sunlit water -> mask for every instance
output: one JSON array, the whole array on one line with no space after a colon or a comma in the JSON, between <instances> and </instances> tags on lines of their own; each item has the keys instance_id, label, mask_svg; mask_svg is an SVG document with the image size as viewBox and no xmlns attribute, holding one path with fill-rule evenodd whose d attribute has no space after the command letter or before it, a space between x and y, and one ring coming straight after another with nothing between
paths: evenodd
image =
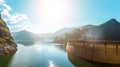
<instances>
[{"instance_id":1,"label":"sunlit water","mask_svg":"<svg viewBox=\"0 0 120 67\"><path fill-rule=\"evenodd\" d=\"M69 61L67 53L64 51L65 50L61 48L59 44L47 43L42 43L40 44L35 44L31 46L25 46L21 44L18 44L18 50L15 54L10 62L8 67L74 67L74 65Z\"/></svg>"},{"instance_id":2,"label":"sunlit water","mask_svg":"<svg viewBox=\"0 0 120 67\"><path fill-rule=\"evenodd\" d=\"M29 44L29 46L25 46L22 44L16 44L18 45L17 49L18 47L18 51L16 51L16 53L9 55L4 56L0 56L0 67L76 67L74 66L79 67L120 67L120 64L116 65L114 64L110 64L96 63L84 60L69 54L65 51L65 47L62 47L64 46L60 44L48 43L50 42L46 42L44 43L34 44L30 46Z\"/></svg>"}]
</instances>

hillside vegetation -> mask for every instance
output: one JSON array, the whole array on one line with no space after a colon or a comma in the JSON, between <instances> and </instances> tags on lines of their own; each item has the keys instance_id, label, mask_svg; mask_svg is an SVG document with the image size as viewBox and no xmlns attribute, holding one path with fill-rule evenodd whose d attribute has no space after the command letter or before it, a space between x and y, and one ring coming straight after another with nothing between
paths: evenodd
<instances>
[{"instance_id":1,"label":"hillside vegetation","mask_svg":"<svg viewBox=\"0 0 120 67\"><path fill-rule=\"evenodd\" d=\"M86 40L103 40L116 41L120 41L120 31L119 33L120 29L120 23L115 19L110 19L112 20L108 20L108 21L103 23L103 24L96 26L92 25L88 25L77 28L73 30L62 35L55 38L54 42L61 43L66 43L69 39L73 39Z\"/></svg>"},{"instance_id":2,"label":"hillside vegetation","mask_svg":"<svg viewBox=\"0 0 120 67\"><path fill-rule=\"evenodd\" d=\"M15 51L16 51L16 47L17 47L10 33L9 29L6 24L1 17L1 14L0 17L0 55L10 54L8 53Z\"/></svg>"}]
</instances>

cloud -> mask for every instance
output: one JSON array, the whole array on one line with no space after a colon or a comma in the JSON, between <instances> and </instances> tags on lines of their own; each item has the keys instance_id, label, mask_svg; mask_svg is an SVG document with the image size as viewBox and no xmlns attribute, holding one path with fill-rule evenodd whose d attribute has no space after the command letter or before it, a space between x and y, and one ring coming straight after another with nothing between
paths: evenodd
<instances>
[{"instance_id":1,"label":"cloud","mask_svg":"<svg viewBox=\"0 0 120 67\"><path fill-rule=\"evenodd\" d=\"M19 14L21 13L14 12L14 10L12 10L12 8L7 4L6 3L4 0L0 0L0 13L1 13L4 20L7 24L11 31L18 31L22 30L27 29L28 25L29 27L30 22L28 16L24 14Z\"/></svg>"},{"instance_id":2,"label":"cloud","mask_svg":"<svg viewBox=\"0 0 120 67\"><path fill-rule=\"evenodd\" d=\"M26 29L26 26L24 25L13 25L15 26L11 26L10 29L11 30L13 31L11 32L15 32L20 31Z\"/></svg>"},{"instance_id":3,"label":"cloud","mask_svg":"<svg viewBox=\"0 0 120 67\"><path fill-rule=\"evenodd\" d=\"M6 4L4 0L0 0L0 4L2 8L2 9L0 8L1 10L4 9L7 9L9 11L13 9L8 5Z\"/></svg>"},{"instance_id":4,"label":"cloud","mask_svg":"<svg viewBox=\"0 0 120 67\"><path fill-rule=\"evenodd\" d=\"M2 4L7 10L11 10L11 7L5 3Z\"/></svg>"},{"instance_id":5,"label":"cloud","mask_svg":"<svg viewBox=\"0 0 120 67\"><path fill-rule=\"evenodd\" d=\"M4 2L4 0L0 0L0 2Z\"/></svg>"},{"instance_id":6,"label":"cloud","mask_svg":"<svg viewBox=\"0 0 120 67\"><path fill-rule=\"evenodd\" d=\"M18 24L20 20L21 21L26 21L25 23L28 23L29 22L29 18L26 16L28 15L15 13L14 14L10 14L8 10L6 9L4 9L3 12L0 13L2 14L4 19L6 22L10 22L12 24ZM20 22L22 23L24 22Z\"/></svg>"}]
</instances>

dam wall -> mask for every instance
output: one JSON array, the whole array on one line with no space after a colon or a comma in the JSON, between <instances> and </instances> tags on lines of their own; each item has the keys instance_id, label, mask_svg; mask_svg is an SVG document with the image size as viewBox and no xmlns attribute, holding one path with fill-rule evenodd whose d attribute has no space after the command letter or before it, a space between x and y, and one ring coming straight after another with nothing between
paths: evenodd
<instances>
[{"instance_id":1,"label":"dam wall","mask_svg":"<svg viewBox=\"0 0 120 67\"><path fill-rule=\"evenodd\" d=\"M120 64L120 42L116 41L111 41L113 42L109 41L82 41L76 40L78 41L73 40L75 41L69 41L67 42L66 51L71 54L80 58L92 61L106 63L116 64Z\"/></svg>"}]
</instances>

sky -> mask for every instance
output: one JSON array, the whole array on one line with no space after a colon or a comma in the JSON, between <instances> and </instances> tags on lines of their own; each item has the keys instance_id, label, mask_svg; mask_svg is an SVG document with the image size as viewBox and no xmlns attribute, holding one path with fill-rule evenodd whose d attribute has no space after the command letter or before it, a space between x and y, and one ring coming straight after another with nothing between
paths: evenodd
<instances>
[{"instance_id":1,"label":"sky","mask_svg":"<svg viewBox=\"0 0 120 67\"><path fill-rule=\"evenodd\" d=\"M62 28L80 27L81 26L90 24L97 25L101 24L113 18L117 19L119 22L120 20L120 0L0 0L0 13L1 13L4 20L7 24L11 31L15 32L18 31L24 30L28 30L35 33L49 33L54 32Z\"/></svg>"}]
</instances>

